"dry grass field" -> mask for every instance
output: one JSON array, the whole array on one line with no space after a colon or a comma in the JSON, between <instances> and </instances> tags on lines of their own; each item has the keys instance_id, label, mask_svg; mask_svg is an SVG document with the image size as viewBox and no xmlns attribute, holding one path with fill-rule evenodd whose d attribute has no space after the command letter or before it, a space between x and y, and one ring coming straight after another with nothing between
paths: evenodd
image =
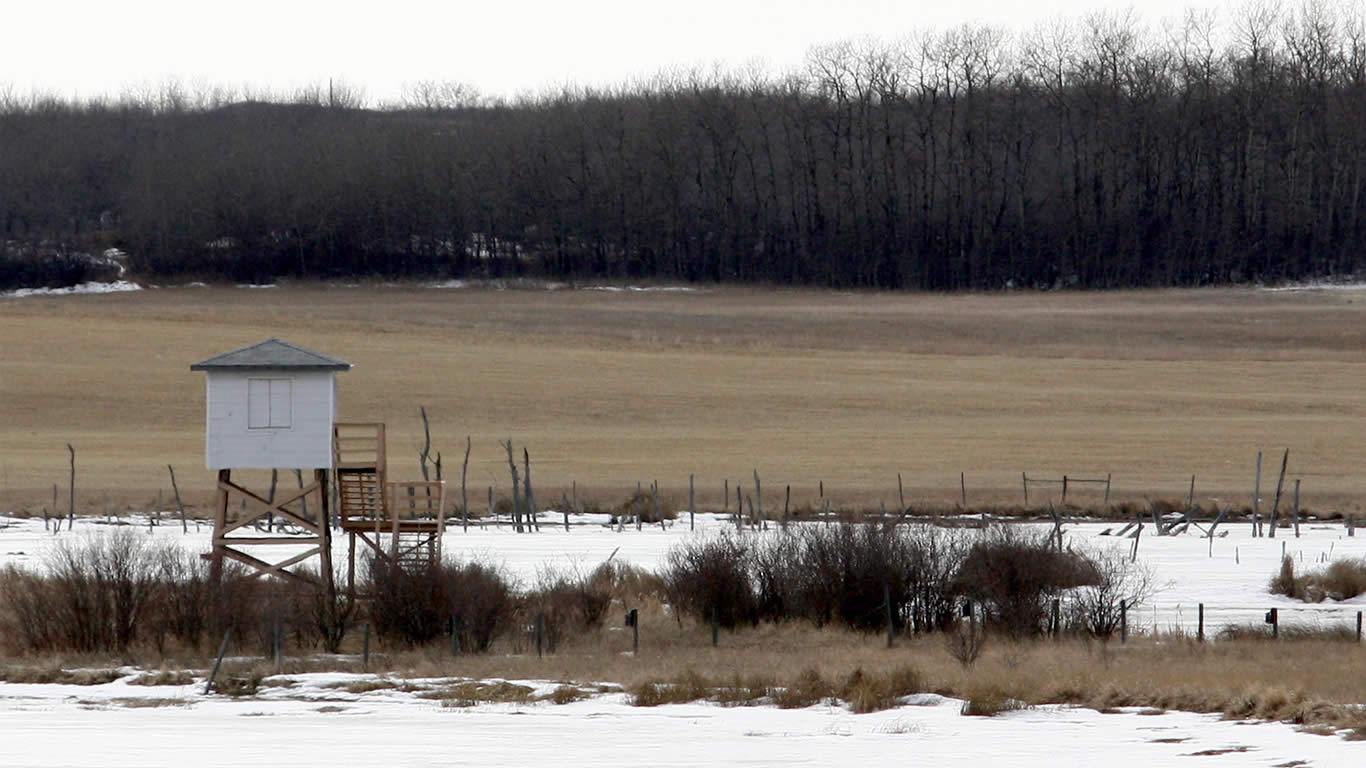
<instances>
[{"instance_id":1,"label":"dry grass field","mask_svg":"<svg viewBox=\"0 0 1366 768\"><path fill-rule=\"evenodd\" d=\"M125 294L0 299L0 512L40 509L57 483L65 508L68 442L76 448L78 505L89 511L151 505L171 463L190 502L206 502L212 476L203 467L204 382L190 363L274 335L354 362L354 370L340 375L340 418L388 422L392 477L417 477L421 404L431 416L434 446L457 482L465 435L473 439L469 479L473 505L509 487L502 438L530 448L538 497L545 502L576 481L583 496L614 504L639 482L658 480L666 495L685 501L689 473L696 473L701 502L719 507L723 479L745 482L759 469L769 507L790 483L795 506L812 503L820 480L836 504L896 506L896 473L903 473L910 503L952 504L965 471L969 505L1018 503L1021 470L1040 477L1114 475L1115 500L1183 496L1196 473L1198 501L1249 504L1256 451L1266 450L1264 497L1270 499L1281 448L1290 447L1290 478L1303 478L1304 504L1315 511L1355 511L1366 488L1366 293L1228 290L984 295L858 294L786 290L619 291L307 285L258 290L229 287L157 289Z\"/></svg>"}]
</instances>

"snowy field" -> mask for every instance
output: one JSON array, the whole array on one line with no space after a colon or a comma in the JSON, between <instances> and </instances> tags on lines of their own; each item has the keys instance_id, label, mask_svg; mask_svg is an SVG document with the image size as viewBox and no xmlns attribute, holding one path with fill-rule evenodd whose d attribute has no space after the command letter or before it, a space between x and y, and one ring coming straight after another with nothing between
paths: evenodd
<instances>
[{"instance_id":1,"label":"snowy field","mask_svg":"<svg viewBox=\"0 0 1366 768\"><path fill-rule=\"evenodd\" d=\"M413 691L380 690L353 694L340 687L359 676L340 674L299 674L291 687L262 688L260 696L241 700L202 695L202 685L142 687L121 680L97 686L0 684L0 766L337 765L631 765L943 765L957 759L988 758L992 766L1072 766L1104 754L1109 765L1349 766L1366 759L1366 744L1297 732L1287 724L1222 721L1218 716L1174 712L1157 715L1047 706L986 718L961 716L961 701L922 694L891 710L857 716L836 705L784 711L771 706L730 708L708 703L634 708L620 692L562 705L545 702L446 707ZM1366 536L1347 537L1341 525L1307 524L1298 539L1283 529L1276 539L1252 539L1248 524L1222 526L1213 543L1195 534L1155 538L1145 530L1138 549L1162 589L1131 621L1137 626L1194 631L1197 602L1206 602L1208 633L1225 623L1260 621L1267 607L1280 607L1284 624L1351 622L1366 600L1306 606L1266 592L1283 549L1310 568L1322 560L1366 556ZM696 532L689 532L686 514L663 530L657 525L617 532L600 519L577 519L566 533L559 515L546 515L539 534L515 534L507 526L454 529L444 541L449 555L498 562L527 583L544 569L590 569L609 557L653 569L663 561L670 546L690 536L710 536L730 526L724 518L698 515ZM0 562L41 568L45 552L59 541L98 535L111 529L107 523L80 519L74 532L45 534L41 520L0 519ZM179 521L149 527L145 519L128 521L137 533L203 553L209 546L209 526L182 533ZM1071 546L1131 548L1132 540L1100 535L1110 524L1068 524L1067 541ZM539 696L550 693L555 684L529 681ZM436 687L452 681L418 680L417 687ZM345 538L337 539L335 558L345 557Z\"/></svg>"},{"instance_id":2,"label":"snowy field","mask_svg":"<svg viewBox=\"0 0 1366 768\"><path fill-rule=\"evenodd\" d=\"M333 686L357 679L349 674L292 675L293 687L263 689L261 696L246 700L201 696L200 686L138 688L121 681L98 686L0 684L0 764L7 766L183 767L187 765L412 766L807 766L958 765L965 759L989 759L987 765L1020 768L1083 765L1103 755L1108 768L1180 765L1241 766L1348 766L1360 764L1366 749L1361 743L1301 733L1284 724L1223 721L1216 716L1179 713L1144 715L1130 709L1114 714L1067 707L1042 707L986 718L961 716L961 701L930 695L909 696L900 708L857 716L838 706L816 706L800 710L694 704L641 708L629 705L626 694L612 692L562 706L547 702L446 707L417 693L383 690L354 694ZM555 685L531 682L539 694L549 693ZM442 681L419 681L415 684L438 686Z\"/></svg>"}]
</instances>

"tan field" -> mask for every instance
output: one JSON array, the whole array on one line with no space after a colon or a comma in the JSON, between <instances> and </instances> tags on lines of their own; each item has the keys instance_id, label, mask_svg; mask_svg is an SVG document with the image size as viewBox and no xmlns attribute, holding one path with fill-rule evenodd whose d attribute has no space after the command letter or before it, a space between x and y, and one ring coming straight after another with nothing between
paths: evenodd
<instances>
[{"instance_id":1,"label":"tan field","mask_svg":"<svg viewBox=\"0 0 1366 768\"><path fill-rule=\"evenodd\" d=\"M911 504L953 504L964 472L969 506L1020 503L1022 470L1040 478L1113 476L1113 501L1184 497L1195 474L1197 502L1250 505L1256 452L1265 451L1263 497L1269 505L1282 448L1290 448L1289 479L1303 479L1303 504L1314 511L1355 511L1366 492L1366 291L1272 292L1249 289L954 296L734 289L665 292L311 285L259 290L228 287L159 289L127 294L0 299L0 513L50 505L54 483L66 508L69 442L76 450L78 507L85 511L144 509L170 485L165 465L173 464L187 501L204 503L212 476L203 467L204 381L189 364L273 335L349 360L356 368L340 375L340 419L388 422L391 477L418 477L419 406L426 407L447 478L458 482L465 437L471 435L470 504L481 509L490 485L501 495L509 488L503 438L530 449L536 494L545 503L576 482L583 497L613 505L638 483L656 480L671 499L686 500L688 474L696 474L700 503L719 507L723 480L750 486L757 468L770 509L790 483L794 507L815 503L820 481L836 505L895 506L900 472ZM1099 503L1099 493L1072 491L1068 501ZM1057 496L1057 488L1035 487L1032 504Z\"/></svg>"}]
</instances>

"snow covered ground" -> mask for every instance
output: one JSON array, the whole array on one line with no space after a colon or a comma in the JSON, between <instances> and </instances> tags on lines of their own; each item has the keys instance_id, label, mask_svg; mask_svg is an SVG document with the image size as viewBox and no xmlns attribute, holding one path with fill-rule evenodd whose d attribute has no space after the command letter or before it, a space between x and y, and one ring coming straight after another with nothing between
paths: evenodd
<instances>
[{"instance_id":1,"label":"snow covered ground","mask_svg":"<svg viewBox=\"0 0 1366 768\"><path fill-rule=\"evenodd\" d=\"M0 298L23 298L35 296L80 295L117 293L143 290L141 286L133 282L122 280L111 282L88 282L65 288L27 288L4 292L0 292Z\"/></svg>"},{"instance_id":2,"label":"snow covered ground","mask_svg":"<svg viewBox=\"0 0 1366 768\"><path fill-rule=\"evenodd\" d=\"M1182 765L1192 756L1214 757L1198 765L1354 765L1366 756L1361 743L1305 734L1279 723L1249 724L1189 713L1141 714L1130 709L1118 714L1051 705L982 719L960 715L961 701L932 696L913 697L895 709L860 716L830 704L792 711L769 706L730 708L705 703L647 708L632 707L623 693L605 693L572 703L487 703L451 708L416 691L380 690L354 694L340 687L357 676L331 673L290 675L292 687L263 687L259 696L241 699L202 695L202 684L148 687L128 685L129 677L96 686L0 683L0 766L99 766L268 765L529 765L859 765L946 764L957 759L988 758L991 765L1040 766L1077 765L1103 754L1111 767ZM1197 602L1208 603L1208 631L1225 622L1258 621L1267 607L1281 607L1286 621L1348 621L1364 602L1307 606L1267 594L1266 585L1284 550L1310 567L1323 559L1366 555L1366 536L1348 538L1340 525L1306 524L1300 538L1252 539L1247 524L1222 527L1218 538L1142 536L1138 555L1151 566L1163 590L1134 619L1135 624L1193 630ZM714 535L729 523L723 518L699 514L696 532L689 532L686 514L665 529L657 525L617 532L601 518L578 519L567 533L559 515L546 514L539 534L515 534L505 526L451 530L445 542L449 554L498 562L529 583L541 569L589 569L609 557L649 568L661 564L670 546L687 537ZM0 562L40 568L44 553L59 540L98 535L110 527L96 520L79 520L74 532L44 533L42 521L0 518ZM139 535L204 552L210 543L207 525L183 534L178 521L148 527L146 519L131 521ZM1129 550L1131 540L1099 535L1109 524L1069 524L1069 544ZM530 681L538 696L551 692L555 684ZM418 680L419 689L452 681Z\"/></svg>"},{"instance_id":3,"label":"snow covered ground","mask_svg":"<svg viewBox=\"0 0 1366 768\"><path fill-rule=\"evenodd\" d=\"M380 690L352 694L340 686L357 679L349 674L292 674L292 687L270 687L248 700L202 695L202 685L144 687L127 685L128 678L98 686L0 684L0 764L8 766L233 766L246 765L531 766L804 766L952 765L976 758L1015 768L1083 765L1103 755L1108 767L1181 765L1256 766L1348 766L1360 763L1366 746L1341 739L1300 733L1285 724L1224 721L1215 716L1173 712L1158 715L1047 706L986 718L961 716L961 701L932 695L909 696L899 708L858 716L839 706L820 705L800 710L780 710L771 706L729 708L707 703L643 708L630 706L625 693L605 693L572 703L487 703L449 708L414 691ZM555 684L531 681L539 696L551 692ZM417 687L440 686L445 680L416 680ZM1189 757L1214 757L1190 763Z\"/></svg>"}]
</instances>

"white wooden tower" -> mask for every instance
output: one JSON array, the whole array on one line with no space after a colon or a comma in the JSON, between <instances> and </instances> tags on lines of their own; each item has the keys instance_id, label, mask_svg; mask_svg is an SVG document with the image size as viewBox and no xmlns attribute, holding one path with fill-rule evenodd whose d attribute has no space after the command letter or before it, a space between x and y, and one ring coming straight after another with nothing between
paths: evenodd
<instances>
[{"instance_id":1,"label":"white wooden tower","mask_svg":"<svg viewBox=\"0 0 1366 768\"><path fill-rule=\"evenodd\" d=\"M336 373L353 367L348 362L273 338L192 364L190 370L206 372L206 468L218 471L212 557L216 578L225 558L249 566L253 575L301 578L287 569L317 557L320 578L330 590L332 583L327 475L333 464L333 439L337 402ZM274 496L250 490L232 479L233 469L299 470L299 487ZM268 516L281 519L293 532L286 536L267 530L263 535L251 525ZM278 560L266 553L290 547L288 556ZM311 475L311 483L304 482L305 474Z\"/></svg>"}]
</instances>

